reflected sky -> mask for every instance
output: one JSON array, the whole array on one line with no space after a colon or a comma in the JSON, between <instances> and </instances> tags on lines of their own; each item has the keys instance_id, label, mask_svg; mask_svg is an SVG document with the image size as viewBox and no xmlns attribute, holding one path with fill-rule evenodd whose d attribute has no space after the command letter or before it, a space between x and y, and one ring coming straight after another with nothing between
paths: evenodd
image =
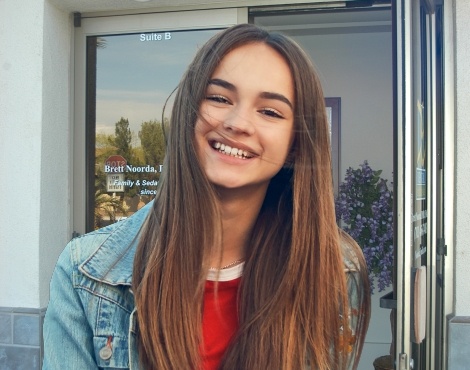
<instances>
[{"instance_id":1,"label":"reflected sky","mask_svg":"<svg viewBox=\"0 0 470 370\"><path fill-rule=\"evenodd\" d=\"M182 75L198 49L219 30L193 30L195 31L154 32L145 34L152 40L142 41L142 34L117 35L100 37L104 42L104 46L97 49L97 76L96 133L114 134L115 123L122 117L128 118L131 130L137 135L142 122L154 119L161 120L163 106L166 99L178 83ZM167 107L168 112L172 109Z\"/></svg>"}]
</instances>

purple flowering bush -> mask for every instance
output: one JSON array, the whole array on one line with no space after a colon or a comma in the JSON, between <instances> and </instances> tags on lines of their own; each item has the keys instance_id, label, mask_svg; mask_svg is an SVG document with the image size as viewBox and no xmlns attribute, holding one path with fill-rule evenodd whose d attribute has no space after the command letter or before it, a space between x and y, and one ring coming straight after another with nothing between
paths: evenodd
<instances>
[{"instance_id":1,"label":"purple flowering bush","mask_svg":"<svg viewBox=\"0 0 470 370\"><path fill-rule=\"evenodd\" d=\"M392 283L393 253L393 193L386 180L380 177L382 171L373 171L366 160L358 169L348 168L346 172L345 181L339 185L339 193L335 201L336 218L341 228L349 234L361 247L368 267L372 294L375 288L377 282L379 293Z\"/></svg>"}]
</instances>

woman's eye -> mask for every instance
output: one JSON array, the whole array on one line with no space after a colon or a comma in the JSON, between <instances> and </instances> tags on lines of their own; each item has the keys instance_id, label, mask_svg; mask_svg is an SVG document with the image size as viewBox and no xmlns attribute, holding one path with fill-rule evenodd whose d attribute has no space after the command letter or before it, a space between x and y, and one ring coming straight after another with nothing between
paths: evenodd
<instances>
[{"instance_id":1,"label":"woman's eye","mask_svg":"<svg viewBox=\"0 0 470 370\"><path fill-rule=\"evenodd\" d=\"M208 95L206 98L206 99L217 103L226 104L230 104L230 102L228 99L221 95Z\"/></svg>"},{"instance_id":2,"label":"woman's eye","mask_svg":"<svg viewBox=\"0 0 470 370\"><path fill-rule=\"evenodd\" d=\"M263 108L265 109L261 109L259 112L264 115L275 118L284 118L282 114L278 111L274 109L270 108Z\"/></svg>"}]
</instances>

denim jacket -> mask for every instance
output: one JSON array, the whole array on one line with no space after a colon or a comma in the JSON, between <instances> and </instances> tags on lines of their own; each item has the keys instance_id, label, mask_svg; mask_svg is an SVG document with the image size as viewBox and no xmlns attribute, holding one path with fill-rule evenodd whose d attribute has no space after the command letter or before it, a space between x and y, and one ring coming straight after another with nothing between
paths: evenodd
<instances>
[{"instance_id":1,"label":"denim jacket","mask_svg":"<svg viewBox=\"0 0 470 370\"><path fill-rule=\"evenodd\" d=\"M60 370L64 369L79 370L114 369L139 369L138 356L136 344L136 324L134 298L131 287L133 260L141 227L151 207L151 202L131 217L112 225L74 239L68 244L60 256L51 281L50 300L44 323L44 355L43 370ZM358 305L358 287L348 279L351 311ZM345 272L350 275L356 272L354 262L345 257ZM350 326L354 329L356 319L352 314Z\"/></svg>"}]
</instances>

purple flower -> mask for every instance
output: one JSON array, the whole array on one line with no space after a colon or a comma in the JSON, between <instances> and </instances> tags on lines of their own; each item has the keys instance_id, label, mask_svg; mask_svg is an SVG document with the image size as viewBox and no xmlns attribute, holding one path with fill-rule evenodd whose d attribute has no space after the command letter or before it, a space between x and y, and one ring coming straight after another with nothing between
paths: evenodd
<instances>
[{"instance_id":1,"label":"purple flower","mask_svg":"<svg viewBox=\"0 0 470 370\"><path fill-rule=\"evenodd\" d=\"M339 193L335 201L336 215L337 220L341 227L354 238L362 249L368 267L371 284L371 291L375 290L376 282L380 292L392 283L393 255L393 193L386 180L380 177L382 171L373 171L366 160L358 169L347 168L344 182L339 185Z\"/></svg>"}]
</instances>

